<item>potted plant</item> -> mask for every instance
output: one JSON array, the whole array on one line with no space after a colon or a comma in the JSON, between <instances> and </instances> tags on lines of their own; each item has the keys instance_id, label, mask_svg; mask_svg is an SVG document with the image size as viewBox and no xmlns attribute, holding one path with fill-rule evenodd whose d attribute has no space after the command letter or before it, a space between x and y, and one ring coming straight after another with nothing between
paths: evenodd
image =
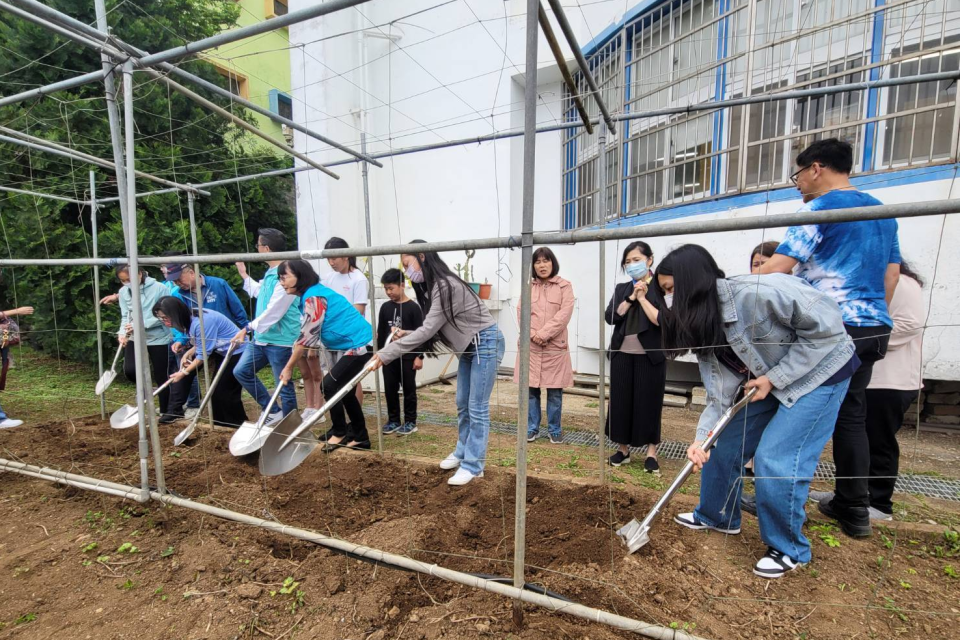
<instances>
[{"instance_id":1,"label":"potted plant","mask_svg":"<svg viewBox=\"0 0 960 640\"><path fill-rule=\"evenodd\" d=\"M465 262L462 265L458 263L455 268L459 276L473 289L474 293L479 295L481 291L481 284L474 281L474 275L473 268L470 264L470 261L475 254L475 250L465 250L466 258Z\"/></svg>"}]
</instances>

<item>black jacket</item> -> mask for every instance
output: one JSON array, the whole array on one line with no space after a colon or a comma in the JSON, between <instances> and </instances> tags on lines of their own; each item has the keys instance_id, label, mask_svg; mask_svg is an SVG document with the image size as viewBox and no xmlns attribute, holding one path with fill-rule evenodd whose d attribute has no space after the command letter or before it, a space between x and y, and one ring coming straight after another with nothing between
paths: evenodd
<instances>
[{"instance_id":1,"label":"black jacket","mask_svg":"<svg viewBox=\"0 0 960 640\"><path fill-rule=\"evenodd\" d=\"M607 323L614 326L614 331L610 341L608 357L613 352L620 351L624 338L624 329L626 317L617 314L615 309L633 293L633 281L618 284L605 312L605 318ZM662 350L662 341L660 327L650 322L641 307L640 311L640 330L638 336L640 342L652 364L660 364L666 360ZM659 309L659 299L651 287L646 294L646 299L652 304ZM631 303L640 306L636 301Z\"/></svg>"}]
</instances>

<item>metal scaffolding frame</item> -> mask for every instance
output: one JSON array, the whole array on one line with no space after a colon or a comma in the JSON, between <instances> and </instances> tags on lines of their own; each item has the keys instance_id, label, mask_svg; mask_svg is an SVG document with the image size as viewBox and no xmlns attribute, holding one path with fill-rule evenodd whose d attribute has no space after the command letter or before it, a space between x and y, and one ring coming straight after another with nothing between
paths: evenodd
<instances>
[{"instance_id":1,"label":"metal scaffolding frame","mask_svg":"<svg viewBox=\"0 0 960 640\"><path fill-rule=\"evenodd\" d=\"M90 176L90 201L83 201L5 187L0 190L90 206L94 241L92 258L66 259L0 259L0 266L91 266L94 271L94 304L99 293L97 267L127 262L134 278L141 265L159 265L177 258L139 255L137 242L136 197L184 190L188 193L192 228L194 195L209 195L202 189L312 169L330 172L324 167L363 161L364 178L368 163L382 166L375 159L447 147L523 136L522 228L521 234L468 240L431 242L418 245L420 251L515 248L522 250L520 336L529 334L531 295L531 257L534 244L598 243L603 299L604 243L611 240L758 229L791 225L888 218L902 218L960 213L960 199L755 217L666 223L608 228L600 227L558 232L536 232L533 227L536 134L583 126L583 121L536 127L538 23L540 0L527 0L525 109L523 130L367 155L364 135L360 153L324 139L351 157L322 167L306 159L311 165L194 185L183 185L166 181L172 188L136 194L135 178L140 175L136 170L133 101L133 72L165 64L197 52L364 3L369 0L332 0L280 17L151 55L109 36L103 0L96 0L97 30L32 0L9 0L22 8L11 13L33 15L32 21L82 44L96 46L103 54L103 70L0 99L0 106L104 79L114 156L113 162L82 156L71 149L15 137L1 140L33 145L116 171L120 197L97 199L93 171ZM0 469L137 501L156 500L287 535L385 566L415 571L514 598L514 621L522 625L522 601L655 638L694 639L688 634L524 590L526 464L526 430L517 429L516 513L513 587L325 536L167 494L147 360L139 286L131 289L137 365L136 383L139 412L140 487L135 487L0 459ZM608 114L558 1L550 0L556 18L574 49L603 117L595 122L600 128L601 149L615 122L738 105L959 77L957 71L755 96L686 107L617 115ZM199 268L200 264L290 259L389 255L409 251L409 245L370 246L369 227L369 194L364 181L369 246L348 249L199 255L194 235L193 253L183 257ZM107 259L98 256L96 214L99 204L119 201L127 256ZM518 423L527 419L530 341L521 340L519 354ZM113 84L118 71L124 85L124 132L120 128ZM152 452L155 490L150 484L149 466ZM0 10L10 10L10 5L0 2ZM605 462L601 443L600 468ZM102 329L97 312L98 336Z\"/></svg>"}]
</instances>

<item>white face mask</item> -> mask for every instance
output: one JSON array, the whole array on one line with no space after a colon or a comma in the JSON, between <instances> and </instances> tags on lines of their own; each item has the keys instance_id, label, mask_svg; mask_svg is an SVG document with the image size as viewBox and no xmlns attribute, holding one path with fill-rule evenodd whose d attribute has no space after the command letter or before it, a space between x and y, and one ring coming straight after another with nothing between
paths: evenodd
<instances>
[{"instance_id":1,"label":"white face mask","mask_svg":"<svg viewBox=\"0 0 960 640\"><path fill-rule=\"evenodd\" d=\"M673 304L674 293L670 292L672 293L664 294L664 301L668 309L672 308Z\"/></svg>"},{"instance_id":2,"label":"white face mask","mask_svg":"<svg viewBox=\"0 0 960 640\"><path fill-rule=\"evenodd\" d=\"M405 268L405 273L409 280L414 283L423 283L424 279L422 270L415 270L412 265Z\"/></svg>"}]
</instances>

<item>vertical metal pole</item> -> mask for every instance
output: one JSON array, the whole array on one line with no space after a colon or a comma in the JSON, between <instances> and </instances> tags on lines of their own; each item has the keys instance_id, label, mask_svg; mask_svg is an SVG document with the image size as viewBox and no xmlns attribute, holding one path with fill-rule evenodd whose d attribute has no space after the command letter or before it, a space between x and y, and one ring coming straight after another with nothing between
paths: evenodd
<instances>
[{"instance_id":1,"label":"vertical metal pole","mask_svg":"<svg viewBox=\"0 0 960 640\"><path fill-rule=\"evenodd\" d=\"M598 245L599 265L599 298L598 302L599 316L599 323L598 404L598 441L599 463L599 481L601 485L606 483L606 367L606 322L604 311L606 303L605 287L606 245L605 241L600 241ZM606 182L606 149L607 127L603 121L599 124L598 139L599 150L598 167L598 182L600 186L598 197L598 208L600 212L600 220L599 225L601 229L605 227L607 203Z\"/></svg>"},{"instance_id":2,"label":"vertical metal pole","mask_svg":"<svg viewBox=\"0 0 960 640\"><path fill-rule=\"evenodd\" d=\"M371 256L368 263L369 269L368 278L370 318L374 338L373 343L373 353L377 354L377 320L375 280L373 270L373 259ZM363 193L365 212L366 242L368 247L372 247L372 232L370 206L368 170L367 163L361 163ZM382 414L382 404L379 372L374 379L376 399L377 430L378 450L381 455L383 454ZM363 128L363 112L361 112L361 153L366 153L366 134Z\"/></svg>"},{"instance_id":3,"label":"vertical metal pole","mask_svg":"<svg viewBox=\"0 0 960 640\"><path fill-rule=\"evenodd\" d=\"M194 267L197 305L198 309L198 320L200 327L200 338L201 342L199 346L204 356L204 362L203 371L205 386L209 393L210 385L209 351L207 351L203 315L203 294L200 267L195 261ZM188 200L188 209L192 246L194 258L198 255L198 243L196 230L195 209L195 195L191 192L187 192ZM213 427L212 402L208 402L206 407L211 430Z\"/></svg>"},{"instance_id":4,"label":"vertical metal pole","mask_svg":"<svg viewBox=\"0 0 960 640\"><path fill-rule=\"evenodd\" d=\"M525 548L527 472L526 463L526 432L529 403L530 332L531 326L531 275L532 264L536 143L537 77L538 22L539 0L527 0L526 13L526 56L525 63L524 112L521 254L521 298L519 339L518 414L517 425L514 554L513 578L515 587L522 589L525 583ZM513 616L514 625L519 628L523 623L522 601L518 599L514 601Z\"/></svg>"},{"instance_id":5,"label":"vertical metal pole","mask_svg":"<svg viewBox=\"0 0 960 640\"><path fill-rule=\"evenodd\" d=\"M105 72L104 83L109 125L111 132L111 139L117 184L118 188L122 227L125 235L127 232L127 215L125 211L126 205L126 177L124 169L124 159L118 107L116 101L114 64L109 56L105 53L101 53L102 67ZM97 23L97 29L105 33L109 31L105 6L105 0L95 0L95 7Z\"/></svg>"},{"instance_id":6,"label":"vertical metal pole","mask_svg":"<svg viewBox=\"0 0 960 640\"><path fill-rule=\"evenodd\" d=\"M742 97L750 97L752 93L752 82L755 45L755 37L757 30L756 18L758 0L749 0L748 16L747 20L748 36L746 59L746 73L742 93ZM742 104L741 108L739 151L738 188L742 193L746 188L746 178L748 154L749 131L749 116L752 106ZM762 105L758 105L760 109L764 109Z\"/></svg>"},{"instance_id":7,"label":"vertical metal pole","mask_svg":"<svg viewBox=\"0 0 960 640\"><path fill-rule=\"evenodd\" d=\"M99 267L93 265L93 301L95 313L97 337L97 345L98 374L101 379L104 373L103 350L102 323L100 304L100 290ZM98 258L98 239L97 216L97 207L95 185L95 171L91 169L89 173L90 193L90 207L92 242L92 258ZM107 419L105 393L100 395L100 403L101 419Z\"/></svg>"},{"instance_id":8,"label":"vertical metal pole","mask_svg":"<svg viewBox=\"0 0 960 640\"><path fill-rule=\"evenodd\" d=\"M161 494L166 492L151 382L149 358L146 340L140 289L136 209L135 146L133 96L133 63L129 59L123 66L124 106L124 117L126 152L127 243L132 299L132 321L134 328L134 338L136 365L136 380L140 409L138 422L140 438L141 472L145 475L149 447L146 434L148 427L153 448L157 489Z\"/></svg>"}]
</instances>

